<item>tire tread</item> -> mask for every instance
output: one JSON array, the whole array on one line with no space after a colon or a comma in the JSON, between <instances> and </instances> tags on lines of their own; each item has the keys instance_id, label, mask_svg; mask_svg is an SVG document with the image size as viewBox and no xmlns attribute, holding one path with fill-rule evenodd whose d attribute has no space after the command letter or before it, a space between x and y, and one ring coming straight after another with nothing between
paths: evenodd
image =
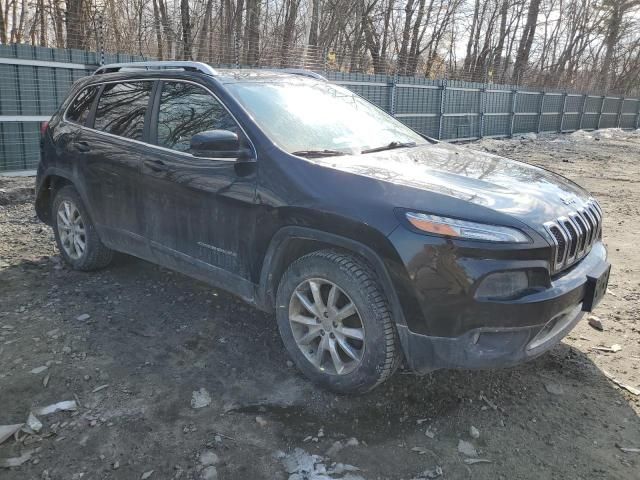
<instances>
[{"instance_id":1,"label":"tire tread","mask_svg":"<svg viewBox=\"0 0 640 480\"><path fill-rule=\"evenodd\" d=\"M82 271L91 271L100 269L109 265L113 258L114 252L103 244L99 237L85 206L73 185L66 185L57 191L52 206L52 213L54 233L56 238L61 255L74 269ZM83 215L86 227L91 233L90 239L87 243L88 252L86 257L82 258L80 262L73 262L69 261L64 253L59 241L59 235L57 231L57 207L60 202L65 196L74 202L78 207Z\"/></svg>"},{"instance_id":2,"label":"tire tread","mask_svg":"<svg viewBox=\"0 0 640 480\"><path fill-rule=\"evenodd\" d=\"M402 359L402 353L399 347L399 340L388 302L373 270L366 261L346 252L330 249L325 249L312 252L299 258L292 263L283 277L287 275L288 271L296 268L298 264L305 262L308 258L315 257L327 260L337 265L351 276L360 282L367 298L371 300L371 304L377 313L378 320L382 321L384 339L385 357L384 363L378 372L378 377L374 383L358 391L365 393L375 388L393 375L400 364Z\"/></svg>"}]
</instances>

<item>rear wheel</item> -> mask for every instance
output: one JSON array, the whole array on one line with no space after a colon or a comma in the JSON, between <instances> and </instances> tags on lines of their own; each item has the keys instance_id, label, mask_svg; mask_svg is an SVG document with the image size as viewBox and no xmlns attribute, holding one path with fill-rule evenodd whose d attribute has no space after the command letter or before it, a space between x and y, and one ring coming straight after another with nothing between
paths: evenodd
<instances>
[{"instance_id":1,"label":"rear wheel","mask_svg":"<svg viewBox=\"0 0 640 480\"><path fill-rule=\"evenodd\" d=\"M107 248L101 241L79 195L73 186L69 185L62 188L56 193L52 207L53 228L57 245L64 260L74 269L87 271L102 268L108 265L113 257L113 251Z\"/></svg>"},{"instance_id":2,"label":"rear wheel","mask_svg":"<svg viewBox=\"0 0 640 480\"><path fill-rule=\"evenodd\" d=\"M399 363L400 355L397 336L386 298L373 272L364 262L349 254L328 250L323 250L309 254L295 261L284 274L277 292L277 321L286 349L300 370L316 384L339 393L361 393L371 390L392 375Z\"/></svg>"}]
</instances>

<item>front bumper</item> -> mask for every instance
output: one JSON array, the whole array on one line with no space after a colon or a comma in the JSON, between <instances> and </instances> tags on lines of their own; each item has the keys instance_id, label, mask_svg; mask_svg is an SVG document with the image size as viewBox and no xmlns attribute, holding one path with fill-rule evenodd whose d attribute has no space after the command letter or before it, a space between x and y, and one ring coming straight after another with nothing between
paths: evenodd
<instances>
[{"instance_id":1,"label":"front bumper","mask_svg":"<svg viewBox=\"0 0 640 480\"><path fill-rule=\"evenodd\" d=\"M553 347L572 330L584 314L581 303L557 315L547 323L535 327L474 329L458 337L451 338L443 337L432 337L410 332L406 326L398 326L398 331L408 365L412 370L421 373L443 368L458 368L471 369L508 367L535 358Z\"/></svg>"},{"instance_id":2,"label":"front bumper","mask_svg":"<svg viewBox=\"0 0 640 480\"><path fill-rule=\"evenodd\" d=\"M428 276L416 269L410 275L421 314L396 325L408 365L417 372L426 372L441 368L491 368L509 366L534 358L548 350L561 341L583 316L583 302L587 288L587 277L601 271L608 265L605 247L599 241L586 257L569 269L554 277L546 288L509 300L480 300L473 298L473 283L488 272L515 269L542 268L542 262L523 259L501 259L482 257L471 258L451 249L446 270L440 268L439 264L431 264ZM433 288L433 279L444 271L458 273L444 278L454 281L442 281Z\"/></svg>"}]
</instances>

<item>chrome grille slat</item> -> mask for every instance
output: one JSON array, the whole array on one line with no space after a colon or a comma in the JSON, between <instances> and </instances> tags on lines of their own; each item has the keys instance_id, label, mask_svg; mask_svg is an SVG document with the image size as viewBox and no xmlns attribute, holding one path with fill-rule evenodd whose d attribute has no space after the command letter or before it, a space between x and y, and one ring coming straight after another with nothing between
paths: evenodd
<instances>
[{"instance_id":1,"label":"chrome grille slat","mask_svg":"<svg viewBox=\"0 0 640 480\"><path fill-rule=\"evenodd\" d=\"M563 227L569 238L569 243L567 257L567 263L572 263L575 259L578 245L579 237L578 233L576 229L573 225L571 221L568 217L561 217L560 222L561 227Z\"/></svg>"},{"instance_id":2,"label":"chrome grille slat","mask_svg":"<svg viewBox=\"0 0 640 480\"><path fill-rule=\"evenodd\" d=\"M576 255L581 258L585 252L587 236L587 230L585 225L583 221L578 212L570 215L570 218L574 224L578 229L578 243L576 251Z\"/></svg>"},{"instance_id":3,"label":"chrome grille slat","mask_svg":"<svg viewBox=\"0 0 640 480\"><path fill-rule=\"evenodd\" d=\"M595 238L594 241L601 236L602 222L602 218L598 213L594 213L595 210L592 210L592 216L593 214L596 221L596 226L594 234Z\"/></svg>"},{"instance_id":4,"label":"chrome grille slat","mask_svg":"<svg viewBox=\"0 0 640 480\"><path fill-rule=\"evenodd\" d=\"M587 244L590 245L595 239L595 228L597 224L594 217L593 217L588 209L582 209L580 212L587 224L588 228L588 239Z\"/></svg>"},{"instance_id":5,"label":"chrome grille slat","mask_svg":"<svg viewBox=\"0 0 640 480\"><path fill-rule=\"evenodd\" d=\"M558 272L570 266L589 253L594 243L600 239L602 228L602 210L595 200L590 199L584 207L572 212L566 216L562 216L543 225L549 234L554 247L554 258L553 273Z\"/></svg>"}]
</instances>

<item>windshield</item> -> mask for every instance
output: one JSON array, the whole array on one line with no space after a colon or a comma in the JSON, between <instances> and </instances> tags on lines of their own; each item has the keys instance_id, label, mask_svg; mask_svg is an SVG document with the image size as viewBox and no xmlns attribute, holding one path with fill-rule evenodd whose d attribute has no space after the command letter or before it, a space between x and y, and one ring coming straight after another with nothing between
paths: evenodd
<instances>
[{"instance_id":1,"label":"windshield","mask_svg":"<svg viewBox=\"0 0 640 480\"><path fill-rule=\"evenodd\" d=\"M394 148L411 145L428 143L424 138L383 111L346 89L329 83L302 79L288 82L275 82L271 83L251 82L228 84L229 89L271 139L283 149L290 153L301 152L316 152L356 154L388 146Z\"/></svg>"}]
</instances>

